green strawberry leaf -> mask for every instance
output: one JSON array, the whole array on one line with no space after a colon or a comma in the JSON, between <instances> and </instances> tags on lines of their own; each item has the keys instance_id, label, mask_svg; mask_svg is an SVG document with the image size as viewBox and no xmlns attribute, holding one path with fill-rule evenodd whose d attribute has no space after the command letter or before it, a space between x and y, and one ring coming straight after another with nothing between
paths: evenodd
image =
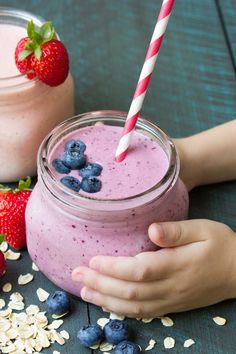
<instances>
[{"instance_id":1,"label":"green strawberry leaf","mask_svg":"<svg viewBox=\"0 0 236 354\"><path fill-rule=\"evenodd\" d=\"M20 180L18 186L18 190L23 191L21 190L29 189L31 182L31 177L28 176L26 180Z\"/></svg>"},{"instance_id":2,"label":"green strawberry leaf","mask_svg":"<svg viewBox=\"0 0 236 354\"><path fill-rule=\"evenodd\" d=\"M52 25L52 22L48 21L47 21L40 27L40 31L39 32L43 39L43 43L44 43L48 41L52 40L55 35L55 30Z\"/></svg>"},{"instance_id":3,"label":"green strawberry leaf","mask_svg":"<svg viewBox=\"0 0 236 354\"><path fill-rule=\"evenodd\" d=\"M35 45L39 45L42 44L43 40L42 36L37 32L34 32L32 38L35 44Z\"/></svg>"},{"instance_id":4,"label":"green strawberry leaf","mask_svg":"<svg viewBox=\"0 0 236 354\"><path fill-rule=\"evenodd\" d=\"M39 44L35 49L34 51L35 55L38 60L41 58L42 52Z\"/></svg>"},{"instance_id":5,"label":"green strawberry leaf","mask_svg":"<svg viewBox=\"0 0 236 354\"><path fill-rule=\"evenodd\" d=\"M22 61L23 60L32 53L33 53L33 50L23 50L23 51L19 53L18 58L19 61Z\"/></svg>"},{"instance_id":6,"label":"green strawberry leaf","mask_svg":"<svg viewBox=\"0 0 236 354\"><path fill-rule=\"evenodd\" d=\"M27 27L27 31L28 37L32 39L33 37L33 35L35 31L35 26L32 20L28 22Z\"/></svg>"},{"instance_id":7,"label":"green strawberry leaf","mask_svg":"<svg viewBox=\"0 0 236 354\"><path fill-rule=\"evenodd\" d=\"M4 241L5 237L5 235L4 234L0 234L0 244Z\"/></svg>"}]
</instances>

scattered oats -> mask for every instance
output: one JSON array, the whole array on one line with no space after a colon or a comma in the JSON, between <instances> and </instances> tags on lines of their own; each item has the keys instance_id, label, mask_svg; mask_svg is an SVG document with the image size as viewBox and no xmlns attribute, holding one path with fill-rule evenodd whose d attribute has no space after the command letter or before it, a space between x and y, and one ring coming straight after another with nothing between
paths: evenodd
<instances>
[{"instance_id":1,"label":"scattered oats","mask_svg":"<svg viewBox=\"0 0 236 354\"><path fill-rule=\"evenodd\" d=\"M41 288L38 288L36 292L39 300L41 302L45 302L50 294L48 292Z\"/></svg>"},{"instance_id":2,"label":"scattered oats","mask_svg":"<svg viewBox=\"0 0 236 354\"><path fill-rule=\"evenodd\" d=\"M143 323L148 323L152 322L154 318L143 318L141 319Z\"/></svg>"},{"instance_id":3,"label":"scattered oats","mask_svg":"<svg viewBox=\"0 0 236 354\"><path fill-rule=\"evenodd\" d=\"M16 349L16 348L15 344L11 344L9 345L4 347L3 346L1 350L2 352L3 353L10 353L15 351Z\"/></svg>"},{"instance_id":4,"label":"scattered oats","mask_svg":"<svg viewBox=\"0 0 236 354\"><path fill-rule=\"evenodd\" d=\"M174 347L175 345L175 340L171 337L166 337L164 340L164 346L166 349L170 349Z\"/></svg>"},{"instance_id":5,"label":"scattered oats","mask_svg":"<svg viewBox=\"0 0 236 354\"><path fill-rule=\"evenodd\" d=\"M62 325L64 321L62 320L54 320L49 326L48 324L48 329L57 329Z\"/></svg>"},{"instance_id":6,"label":"scattered oats","mask_svg":"<svg viewBox=\"0 0 236 354\"><path fill-rule=\"evenodd\" d=\"M53 314L52 315L53 320L54 319L58 319L63 317L68 314L69 311L66 311L68 312L59 315Z\"/></svg>"},{"instance_id":7,"label":"scattered oats","mask_svg":"<svg viewBox=\"0 0 236 354\"><path fill-rule=\"evenodd\" d=\"M192 339L189 339L185 340L183 347L184 346L186 348L187 348L191 347L194 343L195 345L195 341Z\"/></svg>"},{"instance_id":8,"label":"scattered oats","mask_svg":"<svg viewBox=\"0 0 236 354\"><path fill-rule=\"evenodd\" d=\"M5 307L6 304L5 303L4 299L0 299L0 310Z\"/></svg>"},{"instance_id":9,"label":"scattered oats","mask_svg":"<svg viewBox=\"0 0 236 354\"><path fill-rule=\"evenodd\" d=\"M226 324L226 319L219 316L217 316L213 318L213 321L218 325L222 326Z\"/></svg>"},{"instance_id":10,"label":"scattered oats","mask_svg":"<svg viewBox=\"0 0 236 354\"><path fill-rule=\"evenodd\" d=\"M163 325L163 326L170 327L174 325L174 323L172 319L166 316L162 316L164 317L160 317L161 321Z\"/></svg>"},{"instance_id":11,"label":"scattered oats","mask_svg":"<svg viewBox=\"0 0 236 354\"><path fill-rule=\"evenodd\" d=\"M14 302L20 302L24 300L23 296L18 292L15 292L11 294L10 299L11 300Z\"/></svg>"},{"instance_id":12,"label":"scattered oats","mask_svg":"<svg viewBox=\"0 0 236 354\"><path fill-rule=\"evenodd\" d=\"M96 344L94 345L89 347L89 348L94 350L98 349L100 344Z\"/></svg>"},{"instance_id":13,"label":"scattered oats","mask_svg":"<svg viewBox=\"0 0 236 354\"><path fill-rule=\"evenodd\" d=\"M25 339L27 339L33 336L34 334L34 328L32 326L23 324L24 325L19 326L18 330L18 334L20 338Z\"/></svg>"},{"instance_id":14,"label":"scattered oats","mask_svg":"<svg viewBox=\"0 0 236 354\"><path fill-rule=\"evenodd\" d=\"M5 241L3 241L0 245L0 250L5 253L7 251L8 247L8 243Z\"/></svg>"},{"instance_id":15,"label":"scattered oats","mask_svg":"<svg viewBox=\"0 0 236 354\"><path fill-rule=\"evenodd\" d=\"M2 346L3 344L6 345L9 341L8 335L7 337L6 334L2 333L0 333L0 342Z\"/></svg>"},{"instance_id":16,"label":"scattered oats","mask_svg":"<svg viewBox=\"0 0 236 354\"><path fill-rule=\"evenodd\" d=\"M57 351L53 351L53 354L59 354L61 353Z\"/></svg>"},{"instance_id":17,"label":"scattered oats","mask_svg":"<svg viewBox=\"0 0 236 354\"><path fill-rule=\"evenodd\" d=\"M9 249L9 251L8 249L5 253L5 258L8 260L18 260L20 258L21 254L20 252L13 252L13 251Z\"/></svg>"},{"instance_id":18,"label":"scattered oats","mask_svg":"<svg viewBox=\"0 0 236 354\"><path fill-rule=\"evenodd\" d=\"M39 271L39 269L35 263L33 261L32 264L32 269L35 271Z\"/></svg>"},{"instance_id":19,"label":"scattered oats","mask_svg":"<svg viewBox=\"0 0 236 354\"><path fill-rule=\"evenodd\" d=\"M63 345L65 344L65 340L60 333L59 333L55 331L56 332L51 333L53 334L53 340L55 340L58 344Z\"/></svg>"},{"instance_id":20,"label":"scattered oats","mask_svg":"<svg viewBox=\"0 0 236 354\"><path fill-rule=\"evenodd\" d=\"M70 338L69 334L66 330L62 330L61 332L60 330L60 334L64 339L68 340Z\"/></svg>"},{"instance_id":21,"label":"scattered oats","mask_svg":"<svg viewBox=\"0 0 236 354\"><path fill-rule=\"evenodd\" d=\"M12 311L10 308L8 308L5 310L0 311L0 317L6 317L7 318L11 315Z\"/></svg>"},{"instance_id":22,"label":"scattered oats","mask_svg":"<svg viewBox=\"0 0 236 354\"><path fill-rule=\"evenodd\" d=\"M97 320L97 324L103 329L105 325L109 322L109 319L107 318L100 318Z\"/></svg>"},{"instance_id":23,"label":"scattered oats","mask_svg":"<svg viewBox=\"0 0 236 354\"><path fill-rule=\"evenodd\" d=\"M36 305L31 305L26 308L26 313L29 315L34 315L40 312L40 310L38 306Z\"/></svg>"},{"instance_id":24,"label":"scattered oats","mask_svg":"<svg viewBox=\"0 0 236 354\"><path fill-rule=\"evenodd\" d=\"M9 283L4 284L2 288L2 291L5 292L10 292L12 289L12 284L8 282Z\"/></svg>"},{"instance_id":25,"label":"scattered oats","mask_svg":"<svg viewBox=\"0 0 236 354\"><path fill-rule=\"evenodd\" d=\"M124 320L125 318L125 316L123 315L119 315L114 313L110 313L110 319Z\"/></svg>"},{"instance_id":26,"label":"scattered oats","mask_svg":"<svg viewBox=\"0 0 236 354\"><path fill-rule=\"evenodd\" d=\"M9 320L5 318L0 318L0 332L5 332L10 329L11 325L11 324Z\"/></svg>"},{"instance_id":27,"label":"scattered oats","mask_svg":"<svg viewBox=\"0 0 236 354\"><path fill-rule=\"evenodd\" d=\"M9 302L8 306L10 309L19 311L23 310L25 306L23 302L13 303L15 302Z\"/></svg>"},{"instance_id":28,"label":"scattered oats","mask_svg":"<svg viewBox=\"0 0 236 354\"><path fill-rule=\"evenodd\" d=\"M112 350L113 348L113 344L108 343L106 342L102 342L99 347L99 350L103 352Z\"/></svg>"},{"instance_id":29,"label":"scattered oats","mask_svg":"<svg viewBox=\"0 0 236 354\"><path fill-rule=\"evenodd\" d=\"M145 351L148 351L153 349L156 343L157 342L153 339L152 338L149 342L149 344L145 349Z\"/></svg>"},{"instance_id":30,"label":"scattered oats","mask_svg":"<svg viewBox=\"0 0 236 354\"><path fill-rule=\"evenodd\" d=\"M18 279L18 284L21 285L25 285L32 281L34 277L33 276L32 274L28 273L24 275L20 275Z\"/></svg>"},{"instance_id":31,"label":"scattered oats","mask_svg":"<svg viewBox=\"0 0 236 354\"><path fill-rule=\"evenodd\" d=\"M16 339L18 337L18 333L17 329L13 328L11 328L6 332L6 336L11 340L12 339Z\"/></svg>"}]
</instances>

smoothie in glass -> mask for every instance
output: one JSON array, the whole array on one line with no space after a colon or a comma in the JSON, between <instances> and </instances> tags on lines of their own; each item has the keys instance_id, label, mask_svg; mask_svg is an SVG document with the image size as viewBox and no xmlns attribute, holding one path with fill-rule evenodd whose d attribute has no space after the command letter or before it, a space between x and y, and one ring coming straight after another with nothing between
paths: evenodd
<instances>
[{"instance_id":1,"label":"smoothie in glass","mask_svg":"<svg viewBox=\"0 0 236 354\"><path fill-rule=\"evenodd\" d=\"M14 52L17 44L20 39L27 36L25 27L28 21L32 19L38 28L44 21L44 20L29 13L17 10L0 7L0 48L2 48L0 58L0 130L1 134L0 145L0 182L11 182L30 175L32 176L36 174L36 161L37 151L42 140L56 125L73 114L74 110L74 104L73 81L70 73L65 82L57 87L50 87L40 82L36 79L30 80L24 75L20 74L15 64Z\"/></svg>"},{"instance_id":2,"label":"smoothie in glass","mask_svg":"<svg viewBox=\"0 0 236 354\"><path fill-rule=\"evenodd\" d=\"M149 240L147 232L148 226L155 221L177 220L186 219L188 210L188 195L185 186L178 177L179 169L179 160L173 143L157 126L147 121L139 119L128 154L124 161L119 163L115 161L115 151L124 125L125 113L112 111L99 111L85 114L68 120L56 128L42 143L38 156L38 183L34 189L27 206L26 215L27 243L29 253L42 272L50 279L59 286L75 295L79 295L80 285L71 282L71 272L78 265L88 265L90 258L98 254L131 256L140 252L157 249ZM86 145L85 152L87 163L97 163L102 166L102 170L98 178L101 182L101 189L97 192L91 193L81 190L75 192L60 182L64 176L72 176L82 181L79 170L73 170L66 174L57 172L53 166L53 160L58 159L63 159L66 144L74 139L78 139ZM98 121L103 121L104 125L95 125Z\"/></svg>"}]
</instances>

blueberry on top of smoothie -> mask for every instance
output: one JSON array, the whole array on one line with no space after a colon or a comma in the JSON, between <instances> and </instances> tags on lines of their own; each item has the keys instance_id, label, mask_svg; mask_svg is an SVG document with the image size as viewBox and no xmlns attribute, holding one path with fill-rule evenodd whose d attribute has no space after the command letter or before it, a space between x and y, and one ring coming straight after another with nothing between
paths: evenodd
<instances>
[{"instance_id":1,"label":"blueberry on top of smoothie","mask_svg":"<svg viewBox=\"0 0 236 354\"><path fill-rule=\"evenodd\" d=\"M55 159L52 161L52 165L58 173L65 174L63 173L67 174L71 172L71 169L63 163L63 161L59 159Z\"/></svg>"},{"instance_id":2,"label":"blueberry on top of smoothie","mask_svg":"<svg viewBox=\"0 0 236 354\"><path fill-rule=\"evenodd\" d=\"M86 166L81 169L80 169L79 173L81 177L98 176L101 174L103 168L100 164L96 163L88 163Z\"/></svg>"},{"instance_id":3,"label":"blueberry on top of smoothie","mask_svg":"<svg viewBox=\"0 0 236 354\"><path fill-rule=\"evenodd\" d=\"M79 180L76 178L72 176L66 176L62 178L60 179L62 180L60 180L62 184L66 186L68 188L77 192L79 192L80 188L81 188L81 184Z\"/></svg>"},{"instance_id":4,"label":"blueberry on top of smoothie","mask_svg":"<svg viewBox=\"0 0 236 354\"><path fill-rule=\"evenodd\" d=\"M62 291L56 291L52 294L50 294L46 301L47 309L48 312L52 314L59 315L65 314L65 313L69 312L70 308L70 298L68 294L66 292Z\"/></svg>"},{"instance_id":5,"label":"blueberry on top of smoothie","mask_svg":"<svg viewBox=\"0 0 236 354\"><path fill-rule=\"evenodd\" d=\"M105 326L104 329L104 333L106 341L112 344L117 344L124 340L128 338L129 334L129 327L127 323L123 321L115 319L114 320L110 320Z\"/></svg>"},{"instance_id":6,"label":"blueberry on top of smoothie","mask_svg":"<svg viewBox=\"0 0 236 354\"><path fill-rule=\"evenodd\" d=\"M130 341L129 341L123 340L125 341L120 342L115 348L112 352L112 354L137 354L141 353L141 351L140 347L136 344Z\"/></svg>"},{"instance_id":7,"label":"blueberry on top of smoothie","mask_svg":"<svg viewBox=\"0 0 236 354\"><path fill-rule=\"evenodd\" d=\"M97 178L92 176L88 177L84 177L81 182L81 188L84 192L93 193L99 192L101 189L102 185L101 181Z\"/></svg>"},{"instance_id":8,"label":"blueberry on top of smoothie","mask_svg":"<svg viewBox=\"0 0 236 354\"><path fill-rule=\"evenodd\" d=\"M86 162L86 157L84 154L80 154L78 151L74 150L68 150L64 152L63 159L63 163L67 166L72 169L79 169L85 166Z\"/></svg>"},{"instance_id":9,"label":"blueberry on top of smoothie","mask_svg":"<svg viewBox=\"0 0 236 354\"><path fill-rule=\"evenodd\" d=\"M98 344L102 341L104 337L102 329L97 325L99 324L90 324L92 325L84 326L77 332L77 337L80 341L82 345L86 347L90 347L96 344Z\"/></svg>"},{"instance_id":10,"label":"blueberry on top of smoothie","mask_svg":"<svg viewBox=\"0 0 236 354\"><path fill-rule=\"evenodd\" d=\"M86 149L86 147L85 143L80 140L73 140L75 139L68 141L65 145L65 146L64 150L67 151L73 151L71 152L75 151L82 155Z\"/></svg>"}]
</instances>

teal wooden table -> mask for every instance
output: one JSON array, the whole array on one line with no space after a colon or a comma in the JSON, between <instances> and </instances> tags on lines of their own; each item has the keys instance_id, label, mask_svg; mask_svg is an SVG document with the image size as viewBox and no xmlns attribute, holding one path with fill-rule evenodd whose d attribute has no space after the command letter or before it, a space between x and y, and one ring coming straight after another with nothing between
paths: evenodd
<instances>
[{"instance_id":1,"label":"teal wooden table","mask_svg":"<svg viewBox=\"0 0 236 354\"><path fill-rule=\"evenodd\" d=\"M175 6L143 109L142 115L157 123L172 136L179 137L186 136L235 118L236 114L236 0L207 0L189 1L177 0ZM34 0L1 0L0 5L16 7L33 12L53 21L70 54L71 68L76 84L76 113L100 109L117 109L127 111L129 106L161 2L152 0L145 1L139 0L62 0L58 1ZM128 320L133 330L133 337L144 349L152 337L158 343L150 353L162 353L231 354L236 353L236 302L231 300L203 309L170 316L174 321L174 327L165 327L157 320L147 324L133 320ZM190 218L207 218L224 222L236 230L236 183L232 182L197 188L190 193ZM54 349L62 353L74 354L99 353L81 347L76 340L76 330L86 323L93 322L105 315L101 309L73 298L73 311L65 320L64 327L70 334L70 338L63 347L54 345L42 353L52 353ZM32 283L20 288L16 284L13 290L19 290L24 295L27 304L38 303L35 292L40 286L50 292L56 288L41 273L34 273L35 278ZM31 271L31 262L25 250L19 262L9 261L7 273L0 281L0 286L9 280L15 285L18 275ZM163 340L167 336L175 337L176 343L174 349L164 349ZM212 320L215 315L227 318L227 325L219 327ZM188 349L183 347L184 340L189 338L195 339L195 345ZM8 300L9 294L0 294Z\"/></svg>"}]
</instances>

